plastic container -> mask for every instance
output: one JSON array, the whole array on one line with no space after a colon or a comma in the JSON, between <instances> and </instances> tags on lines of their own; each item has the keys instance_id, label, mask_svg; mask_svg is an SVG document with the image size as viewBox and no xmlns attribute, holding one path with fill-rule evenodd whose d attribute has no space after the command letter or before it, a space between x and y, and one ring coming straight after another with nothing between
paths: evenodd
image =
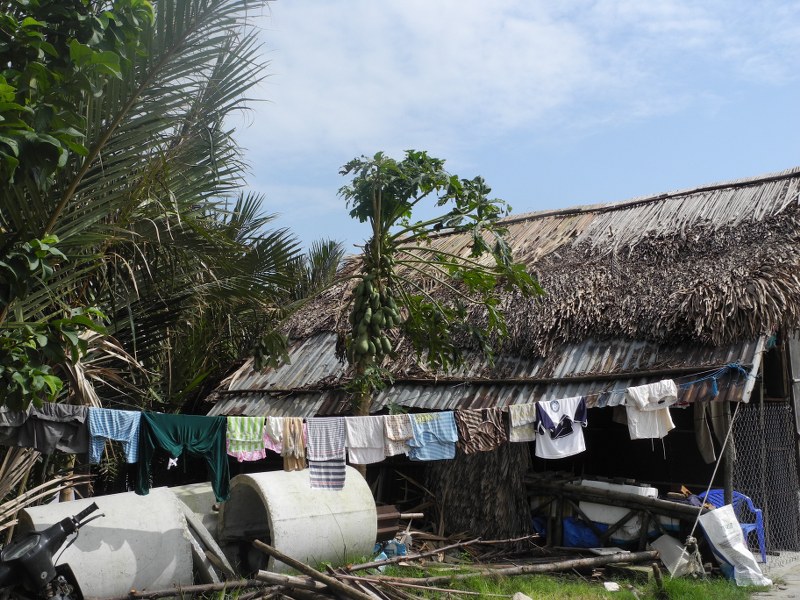
<instances>
[{"instance_id":1,"label":"plastic container","mask_svg":"<svg viewBox=\"0 0 800 600\"><path fill-rule=\"evenodd\" d=\"M599 503L581 501L578 506L590 520L607 525L613 525L630 512L629 508L613 506ZM658 489L645 484L641 485L634 485L592 480L581 480L580 485L593 488L627 493L644 497L658 498ZM612 541L631 541L639 538L642 521L640 517L633 517L613 534Z\"/></svg>"}]
</instances>

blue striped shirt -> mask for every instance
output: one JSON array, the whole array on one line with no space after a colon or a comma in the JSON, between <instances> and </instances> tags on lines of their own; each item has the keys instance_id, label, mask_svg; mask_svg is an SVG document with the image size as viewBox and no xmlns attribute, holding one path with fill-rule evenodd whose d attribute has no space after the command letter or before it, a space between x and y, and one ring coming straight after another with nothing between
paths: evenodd
<instances>
[{"instance_id":1,"label":"blue striped shirt","mask_svg":"<svg viewBox=\"0 0 800 600\"><path fill-rule=\"evenodd\" d=\"M443 411L445 412L411 414L410 418L412 426L413 437L409 442L410 449L407 456L412 460L423 461L451 459L455 458L456 444L458 437L456 422L452 411Z\"/></svg>"},{"instance_id":2,"label":"blue striped shirt","mask_svg":"<svg viewBox=\"0 0 800 600\"><path fill-rule=\"evenodd\" d=\"M98 464L102 455L106 439L121 441L128 464L138 462L139 438L141 412L89 407L88 412L88 417L90 440L89 457L92 464Z\"/></svg>"}]
</instances>

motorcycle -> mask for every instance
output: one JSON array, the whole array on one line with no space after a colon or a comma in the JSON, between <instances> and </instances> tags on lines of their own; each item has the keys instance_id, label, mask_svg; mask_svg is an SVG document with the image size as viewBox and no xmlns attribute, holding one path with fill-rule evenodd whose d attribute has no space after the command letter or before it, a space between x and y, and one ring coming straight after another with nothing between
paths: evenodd
<instances>
[{"instance_id":1,"label":"motorcycle","mask_svg":"<svg viewBox=\"0 0 800 600\"><path fill-rule=\"evenodd\" d=\"M53 599L64 600L83 600L83 595L71 569L67 564L56 565L54 556L72 534L76 534L63 549L65 549L75 541L79 529L88 523L104 515L100 513L90 517L98 508L97 503L93 503L87 508L73 516L66 518L39 532L32 532L4 547L0 553L0 597L5 598Z\"/></svg>"}]
</instances>

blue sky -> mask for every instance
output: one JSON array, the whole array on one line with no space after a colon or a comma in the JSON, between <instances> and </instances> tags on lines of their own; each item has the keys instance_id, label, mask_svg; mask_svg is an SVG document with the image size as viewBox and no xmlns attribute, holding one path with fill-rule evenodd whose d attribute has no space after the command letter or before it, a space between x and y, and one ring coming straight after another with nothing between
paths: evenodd
<instances>
[{"instance_id":1,"label":"blue sky","mask_svg":"<svg viewBox=\"0 0 800 600\"><path fill-rule=\"evenodd\" d=\"M723 0L567 0L558 2L533 0L277 0L250 20L260 30L268 77L251 95L263 100L233 125L251 168L247 187L265 195L264 212L278 214L273 226L290 228L306 246L322 238L343 241L350 252L368 236L367 227L352 220L337 191L346 181L337 170L352 157L382 150L398 158L407 148L422 149L447 160L447 169L464 177L484 176L496 195L510 203L514 213L619 200L778 171L800 165L800 2Z\"/></svg>"}]
</instances>

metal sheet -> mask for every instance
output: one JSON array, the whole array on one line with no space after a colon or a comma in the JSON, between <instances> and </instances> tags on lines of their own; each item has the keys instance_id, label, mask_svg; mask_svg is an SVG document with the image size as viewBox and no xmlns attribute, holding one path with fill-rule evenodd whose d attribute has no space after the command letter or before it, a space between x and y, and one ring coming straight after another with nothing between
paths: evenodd
<instances>
[{"instance_id":1,"label":"metal sheet","mask_svg":"<svg viewBox=\"0 0 800 600\"><path fill-rule=\"evenodd\" d=\"M396 383L377 394L373 402L372 412L380 412L395 404L414 410L449 410L460 408L502 407L510 404L601 393L621 394L629 387L653 382L668 377L662 374L644 375L649 371L687 368L690 372L673 377L678 383L696 382L680 390L680 401L685 402L711 397L712 380L699 381L710 369L731 363L737 363L752 371L758 370L764 340L753 340L724 347L680 346L666 347L639 341L606 341L588 340L578 344L566 345L546 358L501 357L484 381L475 379L470 374L485 371L485 362L477 357L443 383L398 379ZM291 364L257 373L247 365L229 379L227 390L217 392L219 398L209 415L240 415L307 416L345 414L349 412L349 401L342 389L346 368L335 358L335 335L325 333L309 339L290 348ZM749 401L748 378L729 372L717 379L718 400Z\"/></svg>"}]
</instances>

